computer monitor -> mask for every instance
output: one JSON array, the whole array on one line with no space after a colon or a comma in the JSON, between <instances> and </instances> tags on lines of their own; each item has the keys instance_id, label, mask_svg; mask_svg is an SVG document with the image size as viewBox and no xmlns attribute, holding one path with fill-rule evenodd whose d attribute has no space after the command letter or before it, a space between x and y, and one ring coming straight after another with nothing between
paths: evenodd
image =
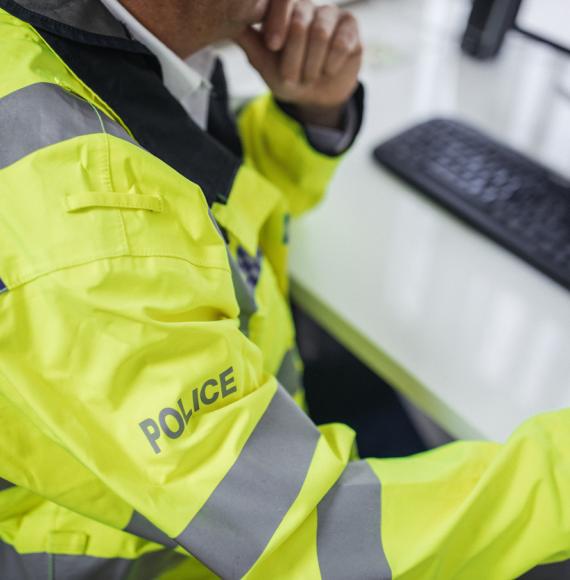
<instances>
[{"instance_id":1,"label":"computer monitor","mask_svg":"<svg viewBox=\"0 0 570 580\"><path fill-rule=\"evenodd\" d=\"M474 0L473 6L462 42L462 48L468 54L480 59L492 58L498 54L503 44L506 34L511 30L515 30L535 40L546 43L557 49L570 54L570 41L568 41L568 0Z\"/></svg>"}]
</instances>

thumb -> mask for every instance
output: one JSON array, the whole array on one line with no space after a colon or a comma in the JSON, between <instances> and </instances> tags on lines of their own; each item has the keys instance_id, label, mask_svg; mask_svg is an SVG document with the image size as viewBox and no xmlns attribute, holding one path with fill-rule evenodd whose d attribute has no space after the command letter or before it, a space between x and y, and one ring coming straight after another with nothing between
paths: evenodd
<instances>
[{"instance_id":1,"label":"thumb","mask_svg":"<svg viewBox=\"0 0 570 580\"><path fill-rule=\"evenodd\" d=\"M269 85L273 77L276 73L277 69L277 56L266 47L262 33L261 33L249 26L240 36L236 38L236 43L242 48L251 64L261 75Z\"/></svg>"}]
</instances>

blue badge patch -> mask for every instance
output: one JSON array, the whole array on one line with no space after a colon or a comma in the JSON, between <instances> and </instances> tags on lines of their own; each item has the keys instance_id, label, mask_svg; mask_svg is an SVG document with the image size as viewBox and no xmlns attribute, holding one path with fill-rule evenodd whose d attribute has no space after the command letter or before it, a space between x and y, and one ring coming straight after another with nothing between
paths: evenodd
<instances>
[{"instance_id":1,"label":"blue badge patch","mask_svg":"<svg viewBox=\"0 0 570 580\"><path fill-rule=\"evenodd\" d=\"M237 250L237 260L241 271L244 275L246 281L250 288L255 289L258 283L261 271L261 265L263 257L261 250L259 250L255 256L250 256L243 247L239 246Z\"/></svg>"},{"instance_id":2,"label":"blue badge patch","mask_svg":"<svg viewBox=\"0 0 570 580\"><path fill-rule=\"evenodd\" d=\"M290 232L291 218L290 214L285 214L284 219L284 227L283 244L288 245L290 241Z\"/></svg>"},{"instance_id":3,"label":"blue badge patch","mask_svg":"<svg viewBox=\"0 0 570 580\"><path fill-rule=\"evenodd\" d=\"M7 291L8 289L2 280L1 278L0 280L0 294Z\"/></svg>"}]
</instances>

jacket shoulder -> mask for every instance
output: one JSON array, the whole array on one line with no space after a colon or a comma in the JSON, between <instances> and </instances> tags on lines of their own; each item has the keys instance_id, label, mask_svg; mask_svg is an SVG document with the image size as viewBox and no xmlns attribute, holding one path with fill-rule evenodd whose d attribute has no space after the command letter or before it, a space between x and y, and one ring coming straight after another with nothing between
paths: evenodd
<instances>
[{"instance_id":1,"label":"jacket shoulder","mask_svg":"<svg viewBox=\"0 0 570 580\"><path fill-rule=\"evenodd\" d=\"M95 97L72 74L37 34L28 26L0 10L0 51L9 57L3 60L0 91L0 216L0 278L8 288L14 288L47 273L96 260L128 255L179 257L200 266L226 267L225 245L209 216L208 208L200 188L138 145L124 126L105 112Z\"/></svg>"}]
</instances>

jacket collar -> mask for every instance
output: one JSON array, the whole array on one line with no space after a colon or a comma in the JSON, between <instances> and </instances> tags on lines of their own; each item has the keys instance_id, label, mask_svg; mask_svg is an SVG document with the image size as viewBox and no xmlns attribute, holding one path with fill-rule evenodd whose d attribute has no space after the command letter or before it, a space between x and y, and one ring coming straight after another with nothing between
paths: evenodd
<instances>
[{"instance_id":1,"label":"jacket collar","mask_svg":"<svg viewBox=\"0 0 570 580\"><path fill-rule=\"evenodd\" d=\"M132 52L140 52L148 54L150 52L140 43L131 39L126 29L107 9L100 0L0 0L0 7L16 17L30 24L35 28L81 43L125 50Z\"/></svg>"}]
</instances>

